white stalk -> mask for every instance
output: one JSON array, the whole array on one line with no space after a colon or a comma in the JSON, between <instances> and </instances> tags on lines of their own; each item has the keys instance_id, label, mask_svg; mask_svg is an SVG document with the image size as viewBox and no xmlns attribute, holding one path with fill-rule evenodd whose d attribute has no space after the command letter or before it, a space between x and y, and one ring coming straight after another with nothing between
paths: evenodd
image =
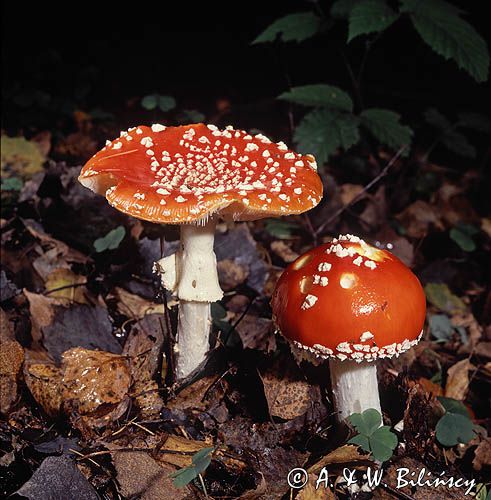
<instances>
[{"instance_id":1,"label":"white stalk","mask_svg":"<svg viewBox=\"0 0 491 500\"><path fill-rule=\"evenodd\" d=\"M381 413L376 367L375 363L362 362L358 363L351 360L346 360L342 361L335 359L330 359L329 363L334 404L337 415L338 421L342 422L349 416L354 413L361 413L366 410L371 408L375 409Z\"/></svg>"},{"instance_id":2,"label":"white stalk","mask_svg":"<svg viewBox=\"0 0 491 500\"><path fill-rule=\"evenodd\" d=\"M213 247L216 222L210 218L204 225L181 225L181 234L180 249L176 254L167 257L157 262L155 268L161 275L163 285L177 295L180 300L178 322L178 338L175 348L177 356L177 375L179 379L184 378L197 368L204 360L209 347L209 335L211 323L211 314L210 303L222 299L223 293L219 285L216 258Z\"/></svg>"}]
</instances>

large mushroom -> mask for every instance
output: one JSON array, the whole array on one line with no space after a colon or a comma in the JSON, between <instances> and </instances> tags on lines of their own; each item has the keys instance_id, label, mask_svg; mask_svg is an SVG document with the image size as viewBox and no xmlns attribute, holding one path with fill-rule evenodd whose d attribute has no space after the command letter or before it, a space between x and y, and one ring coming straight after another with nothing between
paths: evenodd
<instances>
[{"instance_id":1,"label":"large mushroom","mask_svg":"<svg viewBox=\"0 0 491 500\"><path fill-rule=\"evenodd\" d=\"M360 238L348 234L340 236L331 243L316 247L298 258L287 268L278 281L272 299L273 317L281 333L288 339L297 358L311 361L318 365L328 358L329 362L334 403L340 422L352 414L373 408L381 412L376 369L376 359L398 356L412 347L420 340L425 319L426 304L424 292L416 276L397 258L389 252L369 245Z\"/></svg>"},{"instance_id":2,"label":"large mushroom","mask_svg":"<svg viewBox=\"0 0 491 500\"><path fill-rule=\"evenodd\" d=\"M310 155L303 156L288 149L284 143L274 143L261 134L253 136L244 131L234 129L230 126L221 131L214 125L197 124L175 127L154 124L150 127L142 126L131 128L112 141L90 159L81 171L79 181L94 192L104 195L113 207L134 217L157 223L181 225L181 245L177 253L158 262L164 286L180 298L179 309L177 353L177 377L183 378L195 370L204 359L209 347L210 303L221 299L222 293L218 280L216 259L213 248L215 225L219 217L242 221L301 213L317 205L322 196L322 183L316 172L315 158Z\"/></svg>"}]
</instances>

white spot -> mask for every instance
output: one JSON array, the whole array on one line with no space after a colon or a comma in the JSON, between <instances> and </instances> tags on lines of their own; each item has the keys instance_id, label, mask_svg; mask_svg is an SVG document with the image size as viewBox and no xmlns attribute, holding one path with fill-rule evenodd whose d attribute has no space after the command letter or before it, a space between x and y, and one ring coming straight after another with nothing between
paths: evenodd
<instances>
[{"instance_id":1,"label":"white spot","mask_svg":"<svg viewBox=\"0 0 491 500\"><path fill-rule=\"evenodd\" d=\"M121 149L123 144L122 143L122 142L117 141L119 142L114 143L112 147L112 149L117 150Z\"/></svg>"},{"instance_id":2,"label":"white spot","mask_svg":"<svg viewBox=\"0 0 491 500\"><path fill-rule=\"evenodd\" d=\"M302 305L301 304L301 309L304 310L311 308L317 301L318 299L319 298L313 295L309 294L305 297L305 299Z\"/></svg>"},{"instance_id":3,"label":"white spot","mask_svg":"<svg viewBox=\"0 0 491 500\"><path fill-rule=\"evenodd\" d=\"M141 144L147 148L149 148L153 146L153 142L151 138L149 137L145 137L141 139L140 144Z\"/></svg>"},{"instance_id":4,"label":"white spot","mask_svg":"<svg viewBox=\"0 0 491 500\"><path fill-rule=\"evenodd\" d=\"M353 264L357 266L360 266L363 260L364 259L360 256L357 257L357 258L353 260Z\"/></svg>"},{"instance_id":5,"label":"white spot","mask_svg":"<svg viewBox=\"0 0 491 500\"><path fill-rule=\"evenodd\" d=\"M262 154L262 156L266 158L269 157L270 157L270 152L268 150L264 150Z\"/></svg>"},{"instance_id":6,"label":"white spot","mask_svg":"<svg viewBox=\"0 0 491 500\"><path fill-rule=\"evenodd\" d=\"M155 191L159 194L164 195L169 195L170 193L170 192L163 188L160 188Z\"/></svg>"},{"instance_id":7,"label":"white spot","mask_svg":"<svg viewBox=\"0 0 491 500\"><path fill-rule=\"evenodd\" d=\"M174 200L179 203L183 203L187 201L188 200L180 195Z\"/></svg>"},{"instance_id":8,"label":"white spot","mask_svg":"<svg viewBox=\"0 0 491 500\"><path fill-rule=\"evenodd\" d=\"M302 192L302 190L299 186L298 188L294 188L293 192L296 194L300 195Z\"/></svg>"},{"instance_id":9,"label":"white spot","mask_svg":"<svg viewBox=\"0 0 491 500\"><path fill-rule=\"evenodd\" d=\"M154 155L154 151L150 149L149 148L146 152L146 153L148 156L152 156Z\"/></svg>"},{"instance_id":10,"label":"white spot","mask_svg":"<svg viewBox=\"0 0 491 500\"><path fill-rule=\"evenodd\" d=\"M289 159L295 159L295 154L291 152L289 152L284 155L284 158L288 160Z\"/></svg>"},{"instance_id":11,"label":"white spot","mask_svg":"<svg viewBox=\"0 0 491 500\"><path fill-rule=\"evenodd\" d=\"M259 149L258 145L257 145L253 143L248 143L245 148L246 153L247 152L251 152Z\"/></svg>"},{"instance_id":12,"label":"white spot","mask_svg":"<svg viewBox=\"0 0 491 500\"><path fill-rule=\"evenodd\" d=\"M376 263L374 261L366 260L364 264L367 267L373 270L377 267Z\"/></svg>"},{"instance_id":13,"label":"white spot","mask_svg":"<svg viewBox=\"0 0 491 500\"><path fill-rule=\"evenodd\" d=\"M349 289L353 287L356 282L356 276L350 273L344 273L341 277L340 282L340 286L344 289Z\"/></svg>"},{"instance_id":14,"label":"white spot","mask_svg":"<svg viewBox=\"0 0 491 500\"><path fill-rule=\"evenodd\" d=\"M352 351L350 344L347 342L340 342L336 348L337 351L348 353L351 353Z\"/></svg>"},{"instance_id":15,"label":"white spot","mask_svg":"<svg viewBox=\"0 0 491 500\"><path fill-rule=\"evenodd\" d=\"M153 132L160 132L166 129L166 127L160 124L152 124L151 128Z\"/></svg>"},{"instance_id":16,"label":"white spot","mask_svg":"<svg viewBox=\"0 0 491 500\"><path fill-rule=\"evenodd\" d=\"M364 331L360 336L360 342L365 342L369 340L374 338L374 335L369 331Z\"/></svg>"},{"instance_id":17,"label":"white spot","mask_svg":"<svg viewBox=\"0 0 491 500\"><path fill-rule=\"evenodd\" d=\"M323 272L331 271L329 270L332 268L332 264L331 264L327 262L323 262L318 265L318 271Z\"/></svg>"},{"instance_id":18,"label":"white spot","mask_svg":"<svg viewBox=\"0 0 491 500\"><path fill-rule=\"evenodd\" d=\"M303 161L299 160L297 161L293 164L297 167L303 167L304 165Z\"/></svg>"}]
</instances>

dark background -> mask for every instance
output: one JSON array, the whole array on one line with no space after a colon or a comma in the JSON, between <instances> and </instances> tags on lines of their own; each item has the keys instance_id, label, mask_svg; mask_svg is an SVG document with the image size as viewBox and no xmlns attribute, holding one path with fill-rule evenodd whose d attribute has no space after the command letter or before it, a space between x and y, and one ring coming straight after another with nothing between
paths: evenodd
<instances>
[{"instance_id":1,"label":"dark background","mask_svg":"<svg viewBox=\"0 0 491 500\"><path fill-rule=\"evenodd\" d=\"M135 2L128 3L104 2L60 3L2 1L4 127L14 132L26 127L12 101L13 95L34 89L47 93L54 99L74 98L80 107L88 109L96 107L116 114L121 125L132 125L131 109L137 110L140 97L153 92L175 96L180 108L199 109L209 118L216 108L216 98L228 98L236 115L230 117L233 125L269 129L275 119L286 120L285 105L272 100L291 85L323 82L338 85L351 92L349 77L340 51L346 39L346 23L340 22L328 35L301 43L249 45L268 24L284 14L312 9L312 2L293 1L279 2ZM489 85L476 83L453 63L431 52L407 20L398 22L387 31L372 51L368 61L364 82L365 106L387 107L401 112L408 124L421 119L421 111L433 105L451 116L460 111L490 112ZM462 2L458 2L467 12L466 19L489 41L486 2ZM364 39L350 43L348 55L356 68L364 49ZM328 13L331 2L320 2L320 6ZM50 114L46 113L44 126L49 126Z\"/></svg>"}]
</instances>

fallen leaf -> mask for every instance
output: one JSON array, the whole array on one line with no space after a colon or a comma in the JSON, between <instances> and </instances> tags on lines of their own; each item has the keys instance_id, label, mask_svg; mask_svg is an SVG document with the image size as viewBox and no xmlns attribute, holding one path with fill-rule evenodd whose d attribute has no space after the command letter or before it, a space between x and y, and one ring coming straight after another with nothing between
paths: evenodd
<instances>
[{"instance_id":1,"label":"fallen leaf","mask_svg":"<svg viewBox=\"0 0 491 500\"><path fill-rule=\"evenodd\" d=\"M368 203L361 214L359 219L362 224L362 226L367 232L383 225L386 223L388 212L385 191L385 186L381 185L373 195L371 194L368 195Z\"/></svg>"},{"instance_id":2,"label":"fallen leaf","mask_svg":"<svg viewBox=\"0 0 491 500\"><path fill-rule=\"evenodd\" d=\"M358 446L350 445L343 445L324 456L314 464L308 468L308 473L317 473L324 467L330 467L337 470L341 467L347 467L360 468L373 465L373 461L369 459L370 454L362 452Z\"/></svg>"},{"instance_id":3,"label":"fallen leaf","mask_svg":"<svg viewBox=\"0 0 491 500\"><path fill-rule=\"evenodd\" d=\"M186 467L192 465L192 455L202 449L209 447L213 444L210 438L204 441L197 441L174 435L169 435L162 445L162 450L171 451L172 453L166 453L163 451L157 456L159 462L165 462L176 466L180 468Z\"/></svg>"},{"instance_id":4,"label":"fallen leaf","mask_svg":"<svg viewBox=\"0 0 491 500\"><path fill-rule=\"evenodd\" d=\"M147 300L135 294L133 294L120 287L115 287L114 292L114 296L117 300L117 308L120 313L130 318L135 318L137 319L142 318L146 315L156 313L161 314L165 314L165 308L163 304L158 304Z\"/></svg>"},{"instance_id":5,"label":"fallen leaf","mask_svg":"<svg viewBox=\"0 0 491 500\"><path fill-rule=\"evenodd\" d=\"M66 455L56 457L49 457L44 460L29 480L18 490L15 493L31 500L46 499L46 500L57 499L98 500L99 496L91 485L77 467L74 461Z\"/></svg>"},{"instance_id":6,"label":"fallen leaf","mask_svg":"<svg viewBox=\"0 0 491 500\"><path fill-rule=\"evenodd\" d=\"M24 370L24 378L27 386L36 401L49 416L55 416L60 413L62 400L62 374L60 369L53 364L45 363L26 363Z\"/></svg>"},{"instance_id":7,"label":"fallen leaf","mask_svg":"<svg viewBox=\"0 0 491 500\"><path fill-rule=\"evenodd\" d=\"M18 396L18 379L24 360L24 350L20 344L15 340L3 340L0 344L0 413L4 414L8 414L13 405L16 401Z\"/></svg>"},{"instance_id":8,"label":"fallen leaf","mask_svg":"<svg viewBox=\"0 0 491 500\"><path fill-rule=\"evenodd\" d=\"M444 226L441 220L441 216L432 205L422 200L418 200L408 206L405 210L396 216L396 218L404 227L408 236L415 238L422 238L429 232L430 227L434 227L438 230L444 230Z\"/></svg>"},{"instance_id":9,"label":"fallen leaf","mask_svg":"<svg viewBox=\"0 0 491 500\"><path fill-rule=\"evenodd\" d=\"M284 262L289 263L293 262L299 257L298 253L293 251L289 245L283 240L276 240L271 243L270 247L273 253L280 257Z\"/></svg>"},{"instance_id":10,"label":"fallen leaf","mask_svg":"<svg viewBox=\"0 0 491 500\"><path fill-rule=\"evenodd\" d=\"M55 313L55 307L61 304L56 298L50 298L40 294L36 294L24 289L23 292L27 298L29 303L29 308L32 328L31 329L31 334L34 341L38 343L42 341L42 329L52 324Z\"/></svg>"},{"instance_id":11,"label":"fallen leaf","mask_svg":"<svg viewBox=\"0 0 491 500\"><path fill-rule=\"evenodd\" d=\"M233 260L227 258L222 260L218 261L217 266L219 280L221 288L225 291L233 290L246 281L249 273L249 269Z\"/></svg>"},{"instance_id":12,"label":"fallen leaf","mask_svg":"<svg viewBox=\"0 0 491 500\"><path fill-rule=\"evenodd\" d=\"M6 301L18 295L21 291L17 288L13 282L8 279L4 270L0 270L0 302Z\"/></svg>"},{"instance_id":13,"label":"fallen leaf","mask_svg":"<svg viewBox=\"0 0 491 500\"><path fill-rule=\"evenodd\" d=\"M271 319L258 317L247 314L239 321L235 328L238 333L243 345L243 349L254 349L261 350L265 352L272 352L276 350L276 338L274 332L274 327Z\"/></svg>"},{"instance_id":14,"label":"fallen leaf","mask_svg":"<svg viewBox=\"0 0 491 500\"><path fill-rule=\"evenodd\" d=\"M49 296L61 300L69 302L67 303L75 302L84 304L88 304L86 297L87 289L83 285L87 283L86 277L75 274L75 273L69 269L65 268L59 268L52 271L47 278L45 285L46 291Z\"/></svg>"},{"instance_id":15,"label":"fallen leaf","mask_svg":"<svg viewBox=\"0 0 491 500\"><path fill-rule=\"evenodd\" d=\"M15 338L13 326L7 314L4 310L0 308L0 343L10 340L15 340Z\"/></svg>"},{"instance_id":16,"label":"fallen leaf","mask_svg":"<svg viewBox=\"0 0 491 500\"><path fill-rule=\"evenodd\" d=\"M344 206L348 205L358 196L363 192L364 188L362 185L356 184L345 183L339 187L339 193L341 201ZM364 198L362 197L360 197L360 200Z\"/></svg>"},{"instance_id":17,"label":"fallen leaf","mask_svg":"<svg viewBox=\"0 0 491 500\"><path fill-rule=\"evenodd\" d=\"M447 374L447 381L445 387L445 397L451 398L462 401L465 399L468 390L469 382L469 376L468 371L476 368L467 358L458 362L448 369Z\"/></svg>"},{"instance_id":18,"label":"fallen leaf","mask_svg":"<svg viewBox=\"0 0 491 500\"><path fill-rule=\"evenodd\" d=\"M42 153L36 143L28 141L23 137L8 137L2 134L1 139L1 171L2 177L19 177L25 180L29 179L36 173L42 170L46 158Z\"/></svg>"},{"instance_id":19,"label":"fallen leaf","mask_svg":"<svg viewBox=\"0 0 491 500\"><path fill-rule=\"evenodd\" d=\"M491 467L491 438L487 437L482 441L480 443L475 450L475 455L473 461L473 466L476 471L481 471L483 467Z\"/></svg>"},{"instance_id":20,"label":"fallen leaf","mask_svg":"<svg viewBox=\"0 0 491 500\"><path fill-rule=\"evenodd\" d=\"M318 488L316 488L316 484L318 479L318 475L310 473L307 484L300 490L295 498L298 500L334 500L338 499L330 487L326 488L325 484L322 480Z\"/></svg>"},{"instance_id":21,"label":"fallen leaf","mask_svg":"<svg viewBox=\"0 0 491 500\"><path fill-rule=\"evenodd\" d=\"M436 398L438 396L443 396L443 390L442 386L431 381L430 380L423 377L420 377L417 381L417 382L426 392L430 394L434 397ZM412 386L409 380L407 385Z\"/></svg>"},{"instance_id":22,"label":"fallen leaf","mask_svg":"<svg viewBox=\"0 0 491 500\"><path fill-rule=\"evenodd\" d=\"M487 218L485 217L481 219L481 228L487 235L487 236L491 238L491 218Z\"/></svg>"},{"instance_id":23,"label":"fallen leaf","mask_svg":"<svg viewBox=\"0 0 491 500\"><path fill-rule=\"evenodd\" d=\"M483 329L471 312L459 313L454 314L451 319L452 325L456 328L462 327L466 329L468 339L467 343L459 348L459 354L464 353L470 353L478 346L483 334Z\"/></svg>"},{"instance_id":24,"label":"fallen leaf","mask_svg":"<svg viewBox=\"0 0 491 500\"><path fill-rule=\"evenodd\" d=\"M133 451L117 452L112 453L112 460L117 473L117 477L121 490L121 494L127 498L138 498L142 500L160 500L165 497L175 500L183 499L189 495L190 491L189 487L176 488L173 484L170 474L176 471L175 469L165 464L160 464L156 461L148 454L144 452Z\"/></svg>"},{"instance_id":25,"label":"fallen leaf","mask_svg":"<svg viewBox=\"0 0 491 500\"><path fill-rule=\"evenodd\" d=\"M77 409L82 415L96 411L102 405L114 405L120 403L128 394L131 381L128 359L124 356L101 351L95 351L82 348L73 348L63 353L62 358L63 384L63 399L74 401Z\"/></svg>"},{"instance_id":26,"label":"fallen leaf","mask_svg":"<svg viewBox=\"0 0 491 500\"><path fill-rule=\"evenodd\" d=\"M308 409L311 403L309 384L290 369L278 371L279 367L277 364L260 376L264 387L264 391L268 405L269 411L271 416L279 417L286 420L290 420L304 414Z\"/></svg>"},{"instance_id":27,"label":"fallen leaf","mask_svg":"<svg viewBox=\"0 0 491 500\"><path fill-rule=\"evenodd\" d=\"M467 307L461 299L452 293L447 285L443 283L428 283L424 288L428 301L432 303L436 307L441 310L450 314L463 313L467 311Z\"/></svg>"}]
</instances>

